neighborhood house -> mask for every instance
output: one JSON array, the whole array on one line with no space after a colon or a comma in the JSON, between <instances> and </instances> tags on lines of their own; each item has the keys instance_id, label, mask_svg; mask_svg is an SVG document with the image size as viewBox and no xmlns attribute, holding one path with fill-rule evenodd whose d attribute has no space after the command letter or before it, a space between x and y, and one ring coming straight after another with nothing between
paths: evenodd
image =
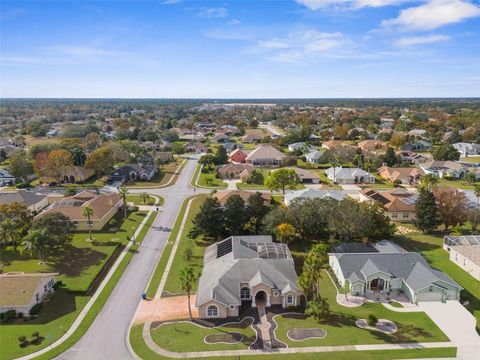
<instances>
[{"instance_id":1,"label":"neighborhood house","mask_svg":"<svg viewBox=\"0 0 480 360\"><path fill-rule=\"evenodd\" d=\"M270 145L260 145L255 149L248 154L246 158L246 163L258 167L274 168L282 166L282 164L287 158L287 156L272 146Z\"/></svg>"},{"instance_id":2,"label":"neighborhood house","mask_svg":"<svg viewBox=\"0 0 480 360\"><path fill-rule=\"evenodd\" d=\"M449 259L477 280L480 280L480 236L445 236L444 241L443 248L449 252Z\"/></svg>"},{"instance_id":3,"label":"neighborhood house","mask_svg":"<svg viewBox=\"0 0 480 360\"><path fill-rule=\"evenodd\" d=\"M334 183L346 184L367 183L375 183L375 177L368 172L358 168L332 167L324 171L330 181Z\"/></svg>"},{"instance_id":4,"label":"neighborhood house","mask_svg":"<svg viewBox=\"0 0 480 360\"><path fill-rule=\"evenodd\" d=\"M211 245L205 250L203 271L199 281L196 303L201 318L221 318L238 316L240 307L244 305L253 307L278 305L283 308L299 305L301 293L297 287L297 275L295 271L293 258L286 244L273 242L271 236L233 236Z\"/></svg>"},{"instance_id":5,"label":"neighborhood house","mask_svg":"<svg viewBox=\"0 0 480 360\"><path fill-rule=\"evenodd\" d=\"M400 247L388 241L384 240L374 245L355 243L345 243L335 248L333 253L329 254L329 264L332 270L341 286L349 289L353 296L365 296L371 298L376 298L383 295L402 293L413 303L424 301L434 301L459 300L462 287L443 272L431 268L427 261L420 254L406 251Z\"/></svg>"}]
</instances>

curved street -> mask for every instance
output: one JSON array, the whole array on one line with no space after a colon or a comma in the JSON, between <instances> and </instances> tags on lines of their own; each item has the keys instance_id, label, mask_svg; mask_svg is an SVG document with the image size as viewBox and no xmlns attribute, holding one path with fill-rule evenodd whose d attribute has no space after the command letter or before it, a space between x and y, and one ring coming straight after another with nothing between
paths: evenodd
<instances>
[{"instance_id":1,"label":"curved street","mask_svg":"<svg viewBox=\"0 0 480 360\"><path fill-rule=\"evenodd\" d=\"M195 190L190 186L190 182L196 168L198 157L192 157L187 162L174 185L166 188L148 189L148 193L161 196L166 200L151 227L145 236L138 253L134 256L105 305L84 336L71 348L56 358L61 359L132 359L126 343L129 326L141 298L141 294L146 288L175 222L184 199L197 193L202 193L207 191L199 189ZM142 189L130 189L129 193L138 193L146 191Z\"/></svg>"}]
</instances>

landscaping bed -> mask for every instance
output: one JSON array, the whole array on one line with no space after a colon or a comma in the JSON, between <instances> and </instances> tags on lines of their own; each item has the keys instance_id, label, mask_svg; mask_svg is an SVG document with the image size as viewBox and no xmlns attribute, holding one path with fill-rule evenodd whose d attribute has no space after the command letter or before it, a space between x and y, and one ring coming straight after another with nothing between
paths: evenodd
<instances>
[{"instance_id":1,"label":"landscaping bed","mask_svg":"<svg viewBox=\"0 0 480 360\"><path fill-rule=\"evenodd\" d=\"M242 334L241 334L237 332L225 332L227 333L218 334L220 333L215 334L211 334L207 335L204 339L204 342L208 344L222 343L229 344L234 344L240 342L243 338Z\"/></svg>"},{"instance_id":2,"label":"landscaping bed","mask_svg":"<svg viewBox=\"0 0 480 360\"><path fill-rule=\"evenodd\" d=\"M360 319L355 322L356 326L363 329L370 330L379 331L386 334L392 334L396 332L397 330L397 326L391 321L384 319L379 319L377 323L373 326L368 324L368 321L365 319Z\"/></svg>"},{"instance_id":3,"label":"landscaping bed","mask_svg":"<svg viewBox=\"0 0 480 360\"><path fill-rule=\"evenodd\" d=\"M291 340L296 341L300 341L312 338L316 338L321 339L325 338L327 336L327 332L324 330L320 328L293 328L295 329L290 329L287 334L288 338Z\"/></svg>"}]
</instances>

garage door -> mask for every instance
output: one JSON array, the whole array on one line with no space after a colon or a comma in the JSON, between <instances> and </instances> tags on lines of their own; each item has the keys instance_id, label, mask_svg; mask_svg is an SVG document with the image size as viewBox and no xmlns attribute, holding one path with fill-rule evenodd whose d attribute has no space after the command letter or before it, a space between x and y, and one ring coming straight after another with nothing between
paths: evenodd
<instances>
[{"instance_id":1,"label":"garage door","mask_svg":"<svg viewBox=\"0 0 480 360\"><path fill-rule=\"evenodd\" d=\"M437 291L427 292L422 292L417 294L417 301L442 301L442 292Z\"/></svg>"}]
</instances>

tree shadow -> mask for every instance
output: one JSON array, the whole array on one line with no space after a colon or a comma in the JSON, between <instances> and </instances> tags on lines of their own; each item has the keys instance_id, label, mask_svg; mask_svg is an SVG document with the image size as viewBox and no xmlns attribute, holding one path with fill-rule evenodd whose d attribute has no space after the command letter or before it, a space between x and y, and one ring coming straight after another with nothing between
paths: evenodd
<instances>
[{"instance_id":1,"label":"tree shadow","mask_svg":"<svg viewBox=\"0 0 480 360\"><path fill-rule=\"evenodd\" d=\"M423 241L419 238L413 239L407 236L403 235L395 235L393 239L394 242L399 245L406 250L409 251L421 252L435 250L439 248L439 245L431 243L432 242ZM443 233L439 234L434 233L430 236L443 236Z\"/></svg>"},{"instance_id":2,"label":"tree shadow","mask_svg":"<svg viewBox=\"0 0 480 360\"><path fill-rule=\"evenodd\" d=\"M107 254L96 250L92 248L78 248L69 244L64 246L64 248L59 250L53 254L49 256L48 264L52 271L61 273L69 277L76 277L82 274L87 268L101 264L103 260L107 257Z\"/></svg>"}]
</instances>

